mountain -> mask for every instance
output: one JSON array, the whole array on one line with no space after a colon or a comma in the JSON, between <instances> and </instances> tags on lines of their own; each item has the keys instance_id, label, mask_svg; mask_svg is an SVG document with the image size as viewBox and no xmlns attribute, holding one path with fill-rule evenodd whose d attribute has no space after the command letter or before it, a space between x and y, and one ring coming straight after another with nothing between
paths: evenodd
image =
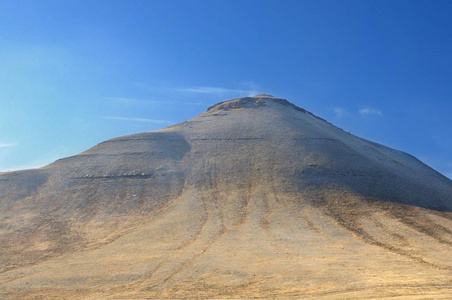
<instances>
[{"instance_id":1,"label":"mountain","mask_svg":"<svg viewBox=\"0 0 452 300\"><path fill-rule=\"evenodd\" d=\"M408 154L354 136L285 100L265 94L218 103L194 119L158 131L130 135L108 140L80 154L59 160L44 168L0 174L0 299L161 298L328 298L417 297L437 299L452 296L452 181Z\"/></svg>"}]
</instances>

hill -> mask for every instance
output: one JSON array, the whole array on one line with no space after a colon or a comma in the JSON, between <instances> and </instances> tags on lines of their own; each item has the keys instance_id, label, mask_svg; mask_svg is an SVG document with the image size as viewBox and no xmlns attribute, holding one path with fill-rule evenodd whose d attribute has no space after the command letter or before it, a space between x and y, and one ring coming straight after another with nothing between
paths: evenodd
<instances>
[{"instance_id":1,"label":"hill","mask_svg":"<svg viewBox=\"0 0 452 300\"><path fill-rule=\"evenodd\" d=\"M0 299L68 298L242 298L246 297L287 298L346 298L399 297L446 298L452 295L452 181L408 154L353 136L288 101L268 95L259 95L218 103L192 120L157 131L125 136L106 141L80 154L59 160L41 169L0 173Z\"/></svg>"}]
</instances>

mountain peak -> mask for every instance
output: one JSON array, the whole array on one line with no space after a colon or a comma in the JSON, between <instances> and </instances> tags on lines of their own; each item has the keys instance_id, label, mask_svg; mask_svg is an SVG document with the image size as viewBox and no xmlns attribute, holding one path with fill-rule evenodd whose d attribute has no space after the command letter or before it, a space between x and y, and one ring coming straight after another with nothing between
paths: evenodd
<instances>
[{"instance_id":1,"label":"mountain peak","mask_svg":"<svg viewBox=\"0 0 452 300\"><path fill-rule=\"evenodd\" d=\"M268 94L262 93L264 94L259 94L252 96L249 97L262 98L276 98L275 96Z\"/></svg>"},{"instance_id":2,"label":"mountain peak","mask_svg":"<svg viewBox=\"0 0 452 300\"><path fill-rule=\"evenodd\" d=\"M357 298L404 296L439 298L452 294L450 254L452 250L452 182L413 157L399 151L348 134L285 100L264 94L229 100L218 104L193 119L158 131L140 133L108 140L80 154L60 160L42 169L0 174L0 299L104 298L130 299L229 298L346 298L351 295Z\"/></svg>"},{"instance_id":3,"label":"mountain peak","mask_svg":"<svg viewBox=\"0 0 452 300\"><path fill-rule=\"evenodd\" d=\"M232 109L245 108L252 108L265 107L272 103L277 103L281 105L290 107L294 109L303 112L307 111L299 107L285 99L275 97L275 96L267 94L259 94L257 95L251 96L232 99L218 103L208 108L207 111L228 110Z\"/></svg>"}]
</instances>

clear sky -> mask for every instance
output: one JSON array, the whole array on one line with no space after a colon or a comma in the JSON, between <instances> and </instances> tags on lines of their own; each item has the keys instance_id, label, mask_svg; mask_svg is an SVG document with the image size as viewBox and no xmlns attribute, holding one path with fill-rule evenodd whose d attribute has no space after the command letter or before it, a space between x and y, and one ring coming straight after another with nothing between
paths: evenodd
<instances>
[{"instance_id":1,"label":"clear sky","mask_svg":"<svg viewBox=\"0 0 452 300\"><path fill-rule=\"evenodd\" d=\"M339 1L192 0L128 1L101 0L51 1L0 0L0 171L42 166L62 157L76 154L106 139L128 134L155 130L192 118L216 102L257 93L267 93L286 99L324 118L351 133L412 154L452 179L452 1Z\"/></svg>"}]
</instances>

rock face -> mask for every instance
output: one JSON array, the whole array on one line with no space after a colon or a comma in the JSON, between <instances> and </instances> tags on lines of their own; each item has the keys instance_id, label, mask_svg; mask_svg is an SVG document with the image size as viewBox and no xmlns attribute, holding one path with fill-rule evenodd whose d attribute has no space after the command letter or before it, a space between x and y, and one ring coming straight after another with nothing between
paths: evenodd
<instances>
[{"instance_id":1,"label":"rock face","mask_svg":"<svg viewBox=\"0 0 452 300\"><path fill-rule=\"evenodd\" d=\"M241 297L296 298L305 297L322 298L405 297L444 298L452 295L452 182L410 155L351 135L285 100L268 95L259 95L219 103L193 119L155 132L135 134L106 141L78 155L60 160L41 169L0 174L0 299L51 298L236 298Z\"/></svg>"}]
</instances>

